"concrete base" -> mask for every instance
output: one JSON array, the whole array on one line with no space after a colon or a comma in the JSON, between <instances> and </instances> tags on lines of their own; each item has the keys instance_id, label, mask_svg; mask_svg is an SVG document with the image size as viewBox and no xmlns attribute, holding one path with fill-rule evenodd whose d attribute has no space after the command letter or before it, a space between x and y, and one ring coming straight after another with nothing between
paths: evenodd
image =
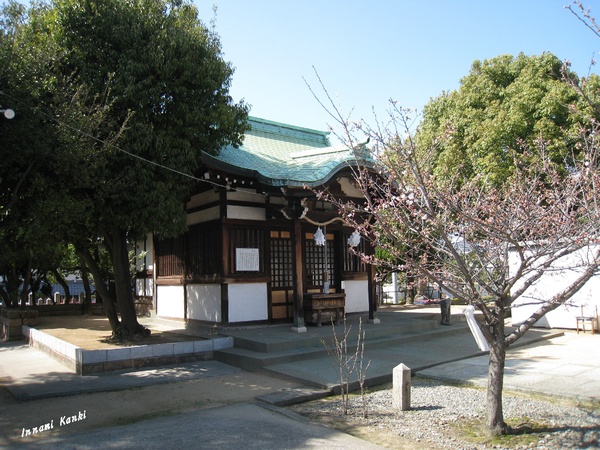
<instances>
[{"instance_id":1,"label":"concrete base","mask_svg":"<svg viewBox=\"0 0 600 450\"><path fill-rule=\"evenodd\" d=\"M196 361L213 359L214 351L233 347L233 338L229 337L150 345L142 345L110 349L92 350L86 350L31 327L23 326L23 335L28 341L30 346L38 349L46 353L51 357L80 375L132 368L136 368Z\"/></svg>"},{"instance_id":2,"label":"concrete base","mask_svg":"<svg viewBox=\"0 0 600 450\"><path fill-rule=\"evenodd\" d=\"M290 329L294 332L301 333L305 333L307 332L307 328L304 326L302 327L293 327Z\"/></svg>"}]
</instances>

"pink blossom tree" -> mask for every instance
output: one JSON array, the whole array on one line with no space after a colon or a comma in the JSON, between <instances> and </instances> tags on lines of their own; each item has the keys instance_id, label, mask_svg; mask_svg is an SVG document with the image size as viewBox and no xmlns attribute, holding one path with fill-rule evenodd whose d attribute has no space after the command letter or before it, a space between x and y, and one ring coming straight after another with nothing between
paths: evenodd
<instances>
[{"instance_id":1,"label":"pink blossom tree","mask_svg":"<svg viewBox=\"0 0 600 450\"><path fill-rule=\"evenodd\" d=\"M356 149L357 158L363 157L366 145L375 157L354 173L356 186L364 194L365 203L339 201L325 191L319 194L336 204L347 223L355 228L379 250L375 255L360 255L370 263L425 277L456 298L474 306L481 314L479 329L490 347L487 404L487 427L491 434L508 434L512 429L503 421L502 396L506 351L547 313L566 303L597 272L600 261L600 185L598 133L600 129L598 121L591 115L579 124L580 136L559 164L547 152L552 143L541 136L532 143L517 139L503 149L504 158L511 161L510 175L501 184L484 173L463 178L459 169L445 178L436 173L437 147L417 145L412 132L413 124L409 112L393 104L386 122L370 126L364 122L352 123L343 118L334 105L332 110L340 125L347 145ZM574 281L540 301L534 313L516 328L504 328L512 304L546 273L559 267L578 271ZM453 139L450 130L438 139ZM508 256L510 251L514 261L509 271Z\"/></svg>"}]
</instances>

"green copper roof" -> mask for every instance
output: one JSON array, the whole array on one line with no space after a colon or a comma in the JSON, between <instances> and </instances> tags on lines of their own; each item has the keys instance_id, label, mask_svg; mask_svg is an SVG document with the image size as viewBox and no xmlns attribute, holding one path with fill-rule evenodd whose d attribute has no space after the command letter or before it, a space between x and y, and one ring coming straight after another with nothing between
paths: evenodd
<instances>
[{"instance_id":1,"label":"green copper roof","mask_svg":"<svg viewBox=\"0 0 600 450\"><path fill-rule=\"evenodd\" d=\"M356 159L352 151L342 147L332 147L329 138L329 133L256 118L250 117L251 130L246 133L243 143L238 149L231 146L223 148L218 156L214 157L203 154L204 161L208 164L234 173L251 175L258 178L262 183L277 187L316 186L325 183L336 173L349 165L356 165Z\"/></svg>"}]
</instances>

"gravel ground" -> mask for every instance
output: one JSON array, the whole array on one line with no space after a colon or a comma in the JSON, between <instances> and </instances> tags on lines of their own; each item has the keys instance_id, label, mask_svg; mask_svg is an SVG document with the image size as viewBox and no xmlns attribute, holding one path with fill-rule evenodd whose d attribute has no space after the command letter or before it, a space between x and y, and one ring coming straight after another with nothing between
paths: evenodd
<instances>
[{"instance_id":1,"label":"gravel ground","mask_svg":"<svg viewBox=\"0 0 600 450\"><path fill-rule=\"evenodd\" d=\"M360 429L370 437L387 435L378 443L393 448L411 448L405 442L412 442L415 448L490 449L543 449L600 448L600 410L579 408L557 400L548 400L504 394L503 407L505 420L513 426L523 423L541 425L542 429L524 436L518 436L507 442L493 443L475 442L466 438L463 426L485 422L485 391L481 389L445 385L433 380L414 378L412 382L411 401L411 411L394 410L392 402L392 392L390 388L366 394L368 417L363 419L364 406L361 396L351 396L349 414L342 421L342 427ZM329 401L311 402L294 409L299 413L321 421L326 416L341 418L340 408L341 402ZM405 444L395 444L394 436ZM480 430L479 426L470 426L472 430Z\"/></svg>"}]
</instances>

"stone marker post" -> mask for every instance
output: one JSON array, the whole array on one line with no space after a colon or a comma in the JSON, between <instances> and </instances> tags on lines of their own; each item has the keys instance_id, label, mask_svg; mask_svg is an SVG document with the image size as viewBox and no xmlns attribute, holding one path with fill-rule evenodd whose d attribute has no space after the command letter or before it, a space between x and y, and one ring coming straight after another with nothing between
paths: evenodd
<instances>
[{"instance_id":1,"label":"stone marker post","mask_svg":"<svg viewBox=\"0 0 600 450\"><path fill-rule=\"evenodd\" d=\"M411 397L411 369L404 364L400 364L393 369L393 407L404 411L410 409Z\"/></svg>"}]
</instances>

